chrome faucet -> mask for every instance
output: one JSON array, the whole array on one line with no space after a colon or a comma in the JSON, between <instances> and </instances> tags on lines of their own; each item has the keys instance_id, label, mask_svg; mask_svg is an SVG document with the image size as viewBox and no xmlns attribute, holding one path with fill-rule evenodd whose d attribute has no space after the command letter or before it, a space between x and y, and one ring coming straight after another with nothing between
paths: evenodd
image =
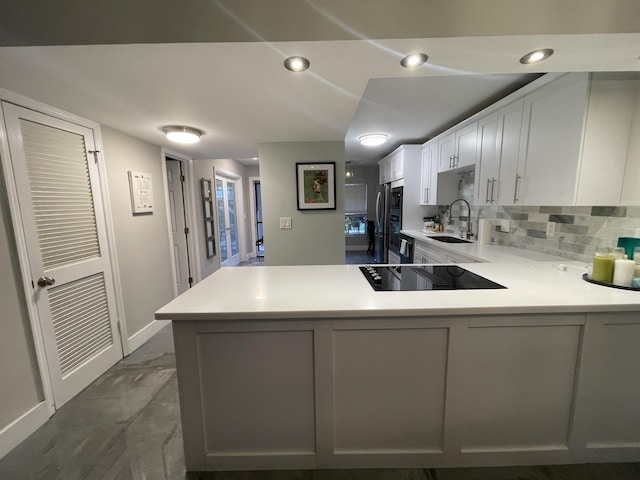
<instances>
[{"instance_id":1,"label":"chrome faucet","mask_svg":"<svg viewBox=\"0 0 640 480\"><path fill-rule=\"evenodd\" d=\"M471 215L471 211L469 203L463 198L460 198L453 201L449 206L449 213L448 220L450 225L452 222L452 208L455 203L461 201L465 203L467 207L468 214L467 221L467 227L466 238L471 239L473 235L472 230Z\"/></svg>"}]
</instances>

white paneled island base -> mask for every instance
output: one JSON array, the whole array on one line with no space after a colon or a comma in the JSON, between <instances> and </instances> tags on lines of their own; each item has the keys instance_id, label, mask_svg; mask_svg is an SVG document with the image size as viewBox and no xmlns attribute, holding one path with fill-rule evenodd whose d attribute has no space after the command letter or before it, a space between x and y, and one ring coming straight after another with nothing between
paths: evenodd
<instances>
[{"instance_id":1,"label":"white paneled island base","mask_svg":"<svg viewBox=\"0 0 640 480\"><path fill-rule=\"evenodd\" d=\"M178 317L173 323L187 471L226 470L475 466L640 461L640 306L613 306L611 311L573 312L566 306L529 313L489 313L465 311L437 315L426 307L422 316L400 310L396 316L380 311L365 315L277 312L265 305L264 319L258 319L249 304L244 306L246 320L230 311L206 314L195 308L178 315L171 303L156 314L159 318ZM374 292L370 295L396 295L400 301L405 293ZM247 293L247 303L258 301ZM211 291L212 305L218 296Z\"/></svg>"}]
</instances>

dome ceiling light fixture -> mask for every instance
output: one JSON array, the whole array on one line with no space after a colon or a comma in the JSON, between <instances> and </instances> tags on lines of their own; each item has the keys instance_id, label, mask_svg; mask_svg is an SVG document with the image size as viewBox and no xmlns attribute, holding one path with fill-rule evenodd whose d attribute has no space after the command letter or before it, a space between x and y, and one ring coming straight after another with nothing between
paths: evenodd
<instances>
[{"instance_id":1,"label":"dome ceiling light fixture","mask_svg":"<svg viewBox=\"0 0 640 480\"><path fill-rule=\"evenodd\" d=\"M400 63L403 67L408 68L414 68L422 65L427 62L428 56L424 53L420 52L418 53L414 53L407 55L401 59Z\"/></svg>"},{"instance_id":2,"label":"dome ceiling light fixture","mask_svg":"<svg viewBox=\"0 0 640 480\"><path fill-rule=\"evenodd\" d=\"M310 65L310 61L306 58L301 56L293 56L288 58L284 61L284 65L287 70L294 72L300 72L304 71L308 69Z\"/></svg>"},{"instance_id":3,"label":"dome ceiling light fixture","mask_svg":"<svg viewBox=\"0 0 640 480\"><path fill-rule=\"evenodd\" d=\"M539 49L528 53L520 58L520 64L530 64L539 62L551 56L554 52L554 50L550 48L546 48L542 49Z\"/></svg>"},{"instance_id":4,"label":"dome ceiling light fixture","mask_svg":"<svg viewBox=\"0 0 640 480\"><path fill-rule=\"evenodd\" d=\"M371 134L366 134L359 137L358 139L361 145L366 146L376 146L380 145L384 143L388 140L389 136L383 133L369 133Z\"/></svg>"},{"instance_id":5,"label":"dome ceiling light fixture","mask_svg":"<svg viewBox=\"0 0 640 480\"><path fill-rule=\"evenodd\" d=\"M199 142L200 138L203 133L202 131L195 128L183 126L167 126L162 129L167 139L173 142L184 144L191 144Z\"/></svg>"}]
</instances>

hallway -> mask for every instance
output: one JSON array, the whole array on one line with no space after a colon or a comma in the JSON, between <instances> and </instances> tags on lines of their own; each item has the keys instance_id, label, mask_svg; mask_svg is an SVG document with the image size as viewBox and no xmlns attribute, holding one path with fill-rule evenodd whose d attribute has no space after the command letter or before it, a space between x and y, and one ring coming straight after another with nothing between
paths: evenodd
<instances>
[{"instance_id":1,"label":"hallway","mask_svg":"<svg viewBox=\"0 0 640 480\"><path fill-rule=\"evenodd\" d=\"M121 361L64 406L40 429L0 461L0 480L185 480L213 479L220 480L543 480L636 480L640 478L640 463L490 468L436 469L323 470L197 473L185 475L171 327L165 327L134 353Z\"/></svg>"}]
</instances>

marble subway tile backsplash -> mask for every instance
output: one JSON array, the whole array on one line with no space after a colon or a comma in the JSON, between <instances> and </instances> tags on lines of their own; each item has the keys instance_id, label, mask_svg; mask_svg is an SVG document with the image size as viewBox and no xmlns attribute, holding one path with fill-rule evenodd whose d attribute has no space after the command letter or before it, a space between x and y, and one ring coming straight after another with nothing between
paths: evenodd
<instances>
[{"instance_id":1,"label":"marble subway tile backsplash","mask_svg":"<svg viewBox=\"0 0 640 480\"><path fill-rule=\"evenodd\" d=\"M640 207L613 207L601 206L593 207L513 206L509 207L489 206L473 207L472 214L473 223L477 225L477 218L486 218L495 221L495 228L492 234L492 242L499 245L506 245L563 257L587 263L591 261L597 245L616 246L618 237L635 235L635 230L640 228ZM510 219L510 232L499 231L499 224L502 219ZM546 231L547 222L555 222L555 235L547 238Z\"/></svg>"}]
</instances>

